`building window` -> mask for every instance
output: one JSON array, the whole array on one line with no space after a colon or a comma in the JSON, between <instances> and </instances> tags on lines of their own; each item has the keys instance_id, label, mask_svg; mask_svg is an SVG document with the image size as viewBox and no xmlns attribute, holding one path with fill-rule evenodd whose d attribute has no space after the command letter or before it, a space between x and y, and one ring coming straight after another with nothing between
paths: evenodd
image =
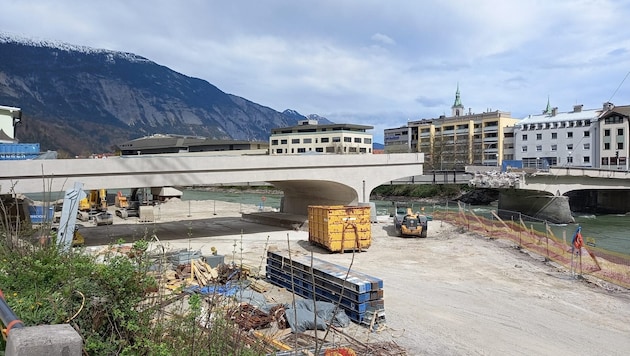
<instances>
[{"instance_id":1,"label":"building window","mask_svg":"<svg viewBox=\"0 0 630 356\"><path fill-rule=\"evenodd\" d=\"M590 156L584 156L583 158L583 162L586 163L590 163Z\"/></svg>"},{"instance_id":2,"label":"building window","mask_svg":"<svg viewBox=\"0 0 630 356\"><path fill-rule=\"evenodd\" d=\"M304 144L310 144L312 143L312 139L310 138L304 138L303 141Z\"/></svg>"},{"instance_id":3,"label":"building window","mask_svg":"<svg viewBox=\"0 0 630 356\"><path fill-rule=\"evenodd\" d=\"M624 129L622 128L618 128L617 131L617 135L619 136L623 136L624 134Z\"/></svg>"},{"instance_id":4,"label":"building window","mask_svg":"<svg viewBox=\"0 0 630 356\"><path fill-rule=\"evenodd\" d=\"M522 140L525 141L527 141L527 134L523 134L522 136Z\"/></svg>"},{"instance_id":5,"label":"building window","mask_svg":"<svg viewBox=\"0 0 630 356\"><path fill-rule=\"evenodd\" d=\"M349 152L354 153L356 153L357 152L357 148L355 147L350 147L349 150Z\"/></svg>"},{"instance_id":6,"label":"building window","mask_svg":"<svg viewBox=\"0 0 630 356\"><path fill-rule=\"evenodd\" d=\"M584 137L590 137L590 131L584 131Z\"/></svg>"},{"instance_id":7,"label":"building window","mask_svg":"<svg viewBox=\"0 0 630 356\"><path fill-rule=\"evenodd\" d=\"M305 148L298 148L297 151L299 153L304 153L306 152Z\"/></svg>"},{"instance_id":8,"label":"building window","mask_svg":"<svg viewBox=\"0 0 630 356\"><path fill-rule=\"evenodd\" d=\"M357 143L361 143L362 142L361 138L354 138L354 142Z\"/></svg>"},{"instance_id":9,"label":"building window","mask_svg":"<svg viewBox=\"0 0 630 356\"><path fill-rule=\"evenodd\" d=\"M536 134L536 140L542 140L542 135L543 134L540 133Z\"/></svg>"},{"instance_id":10,"label":"building window","mask_svg":"<svg viewBox=\"0 0 630 356\"><path fill-rule=\"evenodd\" d=\"M278 154L282 154L283 153L283 149L276 149L276 153Z\"/></svg>"},{"instance_id":11,"label":"building window","mask_svg":"<svg viewBox=\"0 0 630 356\"><path fill-rule=\"evenodd\" d=\"M624 145L623 142L618 142L617 145L617 150L623 150L624 148L623 149Z\"/></svg>"},{"instance_id":12,"label":"building window","mask_svg":"<svg viewBox=\"0 0 630 356\"><path fill-rule=\"evenodd\" d=\"M567 159L567 163L569 163L569 164L573 163L573 158L572 156L568 156Z\"/></svg>"},{"instance_id":13,"label":"building window","mask_svg":"<svg viewBox=\"0 0 630 356\"><path fill-rule=\"evenodd\" d=\"M604 143L604 150L610 150L610 143Z\"/></svg>"},{"instance_id":14,"label":"building window","mask_svg":"<svg viewBox=\"0 0 630 356\"><path fill-rule=\"evenodd\" d=\"M567 138L573 138L573 132L569 131L568 133L567 131Z\"/></svg>"},{"instance_id":15,"label":"building window","mask_svg":"<svg viewBox=\"0 0 630 356\"><path fill-rule=\"evenodd\" d=\"M323 143L327 143L329 142L329 138L327 137L323 137L322 139L321 137L321 142Z\"/></svg>"},{"instance_id":16,"label":"building window","mask_svg":"<svg viewBox=\"0 0 630 356\"><path fill-rule=\"evenodd\" d=\"M366 153L366 148L365 147L361 147L359 150L360 153Z\"/></svg>"},{"instance_id":17,"label":"building window","mask_svg":"<svg viewBox=\"0 0 630 356\"><path fill-rule=\"evenodd\" d=\"M329 147L331 146L327 147L326 148L326 153L333 153L335 152L335 148L333 147Z\"/></svg>"},{"instance_id":18,"label":"building window","mask_svg":"<svg viewBox=\"0 0 630 356\"><path fill-rule=\"evenodd\" d=\"M352 138L350 137L344 137L344 142L348 142L348 143L352 142Z\"/></svg>"},{"instance_id":19,"label":"building window","mask_svg":"<svg viewBox=\"0 0 630 356\"><path fill-rule=\"evenodd\" d=\"M585 150L589 150L590 148L590 143L584 143L583 145L583 149Z\"/></svg>"},{"instance_id":20,"label":"building window","mask_svg":"<svg viewBox=\"0 0 630 356\"><path fill-rule=\"evenodd\" d=\"M573 150L573 144L567 144L567 150Z\"/></svg>"},{"instance_id":21,"label":"building window","mask_svg":"<svg viewBox=\"0 0 630 356\"><path fill-rule=\"evenodd\" d=\"M332 140L332 142L341 142L341 138L339 137L333 137Z\"/></svg>"},{"instance_id":22,"label":"building window","mask_svg":"<svg viewBox=\"0 0 630 356\"><path fill-rule=\"evenodd\" d=\"M552 133L551 134L551 138L553 139L557 139L557 134L558 133L554 132Z\"/></svg>"},{"instance_id":23,"label":"building window","mask_svg":"<svg viewBox=\"0 0 630 356\"><path fill-rule=\"evenodd\" d=\"M298 144L300 143L300 139L299 138L297 139L293 139L291 140L292 144Z\"/></svg>"},{"instance_id":24,"label":"building window","mask_svg":"<svg viewBox=\"0 0 630 356\"><path fill-rule=\"evenodd\" d=\"M527 152L527 146L522 146L522 152Z\"/></svg>"},{"instance_id":25,"label":"building window","mask_svg":"<svg viewBox=\"0 0 630 356\"><path fill-rule=\"evenodd\" d=\"M551 145L551 151L557 151L557 146L558 145L555 144Z\"/></svg>"},{"instance_id":26,"label":"building window","mask_svg":"<svg viewBox=\"0 0 630 356\"><path fill-rule=\"evenodd\" d=\"M278 140L276 139L274 140L272 140L272 145L278 145Z\"/></svg>"},{"instance_id":27,"label":"building window","mask_svg":"<svg viewBox=\"0 0 630 356\"><path fill-rule=\"evenodd\" d=\"M611 133L610 129L605 129L604 131L604 135L605 137L609 137L611 134Z\"/></svg>"},{"instance_id":28,"label":"building window","mask_svg":"<svg viewBox=\"0 0 630 356\"><path fill-rule=\"evenodd\" d=\"M315 150L316 152L323 153L323 148L321 147L317 147Z\"/></svg>"},{"instance_id":29,"label":"building window","mask_svg":"<svg viewBox=\"0 0 630 356\"><path fill-rule=\"evenodd\" d=\"M536 151L538 152L542 151L542 145L537 145L536 147Z\"/></svg>"},{"instance_id":30,"label":"building window","mask_svg":"<svg viewBox=\"0 0 630 356\"><path fill-rule=\"evenodd\" d=\"M372 143L372 139L370 138L364 138L364 143L366 144L370 144Z\"/></svg>"},{"instance_id":31,"label":"building window","mask_svg":"<svg viewBox=\"0 0 630 356\"><path fill-rule=\"evenodd\" d=\"M287 144L288 143L287 139L282 139L281 142L281 144Z\"/></svg>"}]
</instances>

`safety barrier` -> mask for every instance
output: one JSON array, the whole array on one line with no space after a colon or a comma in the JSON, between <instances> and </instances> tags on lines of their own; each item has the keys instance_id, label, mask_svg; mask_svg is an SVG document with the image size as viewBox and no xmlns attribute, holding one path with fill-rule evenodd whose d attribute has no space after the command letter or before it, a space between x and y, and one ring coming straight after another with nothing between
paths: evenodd
<instances>
[{"instance_id":1,"label":"safety barrier","mask_svg":"<svg viewBox=\"0 0 630 356\"><path fill-rule=\"evenodd\" d=\"M567 237L565 233L562 237L557 237L546 222L535 224L531 223L526 217L520 217L518 221L501 219L494 211L488 214L480 215L460 205L457 209L453 210L436 208L432 214L434 219L442 220L480 234L490 238L510 240L521 248L530 251L556 263L579 275L587 274L626 288L630 288L630 255L620 253L590 246L581 239L574 244L574 233Z\"/></svg>"}]
</instances>

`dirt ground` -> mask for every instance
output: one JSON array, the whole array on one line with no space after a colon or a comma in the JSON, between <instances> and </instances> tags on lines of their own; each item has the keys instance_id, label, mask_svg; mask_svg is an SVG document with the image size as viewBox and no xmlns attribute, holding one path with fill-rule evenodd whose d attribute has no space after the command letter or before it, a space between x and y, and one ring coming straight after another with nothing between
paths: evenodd
<instances>
[{"instance_id":1,"label":"dirt ground","mask_svg":"<svg viewBox=\"0 0 630 356\"><path fill-rule=\"evenodd\" d=\"M87 240L99 234L115 240L117 225L135 225L137 237L143 231L156 236L170 250L184 249L201 250L203 254L210 254L211 247L215 247L227 262L241 262L265 268L264 251L270 246L280 249L309 255L347 267L352 263L352 269L383 279L386 326L376 333L364 327L349 328L347 332L364 341L393 341L413 355L627 355L630 348L630 291L600 281L573 276L567 271L544 261L541 257L522 252L510 243L467 233L445 222L430 220L427 239L395 237L390 218L384 217L372 225L372 245L367 252L357 253L332 254L308 243L308 232L260 226L240 220L240 211L252 212L256 208L221 202L175 202L164 203L156 214L157 222L166 224L141 224L132 218L124 222L117 219L111 227L87 227L83 230ZM176 232L176 224L188 227L186 232Z\"/></svg>"}]
</instances>

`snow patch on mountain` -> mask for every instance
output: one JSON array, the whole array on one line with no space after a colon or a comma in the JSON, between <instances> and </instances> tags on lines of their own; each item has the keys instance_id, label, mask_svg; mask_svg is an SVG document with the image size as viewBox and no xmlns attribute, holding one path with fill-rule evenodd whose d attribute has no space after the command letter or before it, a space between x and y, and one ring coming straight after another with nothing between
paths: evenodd
<instances>
[{"instance_id":1,"label":"snow patch on mountain","mask_svg":"<svg viewBox=\"0 0 630 356\"><path fill-rule=\"evenodd\" d=\"M99 54L103 54L107 55L108 60L113 62L115 57L127 60L131 62L151 62L150 60L132 53L124 52L102 49L98 49L86 46L76 45L63 42L43 39L30 38L23 36L4 32L0 32L0 43L16 43L28 46L57 49L68 52L76 51L81 53L94 55Z\"/></svg>"}]
</instances>

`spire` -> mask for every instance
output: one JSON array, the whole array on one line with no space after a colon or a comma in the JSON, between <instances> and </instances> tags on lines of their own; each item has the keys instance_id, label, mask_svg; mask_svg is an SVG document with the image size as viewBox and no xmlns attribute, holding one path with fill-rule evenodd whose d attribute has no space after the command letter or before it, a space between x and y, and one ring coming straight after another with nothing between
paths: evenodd
<instances>
[{"instance_id":1,"label":"spire","mask_svg":"<svg viewBox=\"0 0 630 356\"><path fill-rule=\"evenodd\" d=\"M452 107L452 116L458 116L463 115L464 111L464 107L461 101L460 94L459 83L457 83L457 87L455 99L454 103Z\"/></svg>"},{"instance_id":2,"label":"spire","mask_svg":"<svg viewBox=\"0 0 630 356\"><path fill-rule=\"evenodd\" d=\"M455 101L452 107L453 108L459 107L463 108L463 105L461 101L460 94L459 83L457 83L457 87Z\"/></svg>"},{"instance_id":3,"label":"spire","mask_svg":"<svg viewBox=\"0 0 630 356\"><path fill-rule=\"evenodd\" d=\"M546 109L543 112L543 114L550 115L552 114L552 109L550 104L549 95L548 98Z\"/></svg>"}]
</instances>

